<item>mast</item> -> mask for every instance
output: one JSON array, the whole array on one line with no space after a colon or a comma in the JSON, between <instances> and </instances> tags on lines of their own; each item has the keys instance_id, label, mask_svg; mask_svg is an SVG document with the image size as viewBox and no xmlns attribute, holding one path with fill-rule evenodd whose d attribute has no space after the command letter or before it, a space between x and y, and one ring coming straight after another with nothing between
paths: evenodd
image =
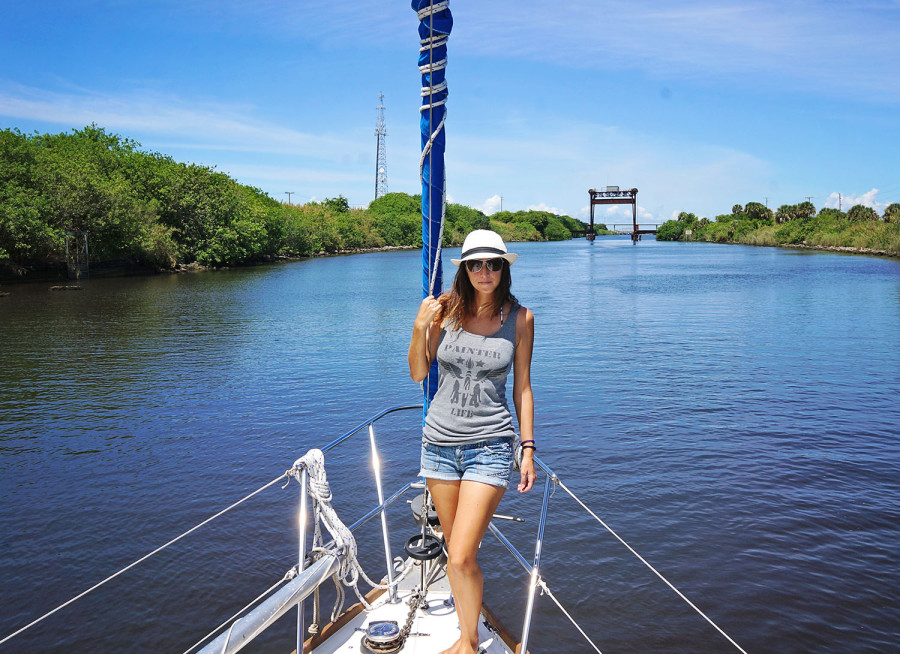
<instances>
[{"instance_id":1,"label":"mast","mask_svg":"<svg viewBox=\"0 0 900 654\"><path fill-rule=\"evenodd\" d=\"M445 75L447 60L447 42L453 23L448 0L437 2L433 0L412 0L411 5L416 12L420 22L418 29L420 44L418 63L422 80L420 116L422 155L420 161L420 175L422 183L422 241L423 297L440 295L442 287L441 246L443 235L446 184L444 163L447 86ZM437 386L437 363L433 362L430 372L423 384L425 412Z\"/></svg>"}]
</instances>

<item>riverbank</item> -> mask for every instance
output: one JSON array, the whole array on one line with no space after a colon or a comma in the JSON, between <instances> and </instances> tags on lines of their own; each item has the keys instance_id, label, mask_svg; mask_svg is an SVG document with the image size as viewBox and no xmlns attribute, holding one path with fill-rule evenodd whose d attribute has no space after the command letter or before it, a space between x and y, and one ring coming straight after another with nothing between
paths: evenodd
<instances>
[{"instance_id":1,"label":"riverbank","mask_svg":"<svg viewBox=\"0 0 900 654\"><path fill-rule=\"evenodd\" d=\"M171 268L162 268L138 262L121 260L94 262L90 265L89 278L98 279L120 277L129 277L202 272L240 267L249 267L281 262L306 260L314 258L344 256L358 254L419 249L415 246L382 246L376 247L345 249L329 252L322 250L309 255L299 256L280 255L265 257L232 266L209 266L194 262L187 264L177 264ZM0 265L0 285L12 285L69 281L68 269L65 262L53 261L24 266L8 264ZM0 297L9 294L0 292Z\"/></svg>"},{"instance_id":2,"label":"riverbank","mask_svg":"<svg viewBox=\"0 0 900 654\"><path fill-rule=\"evenodd\" d=\"M687 238L682 242L695 242L712 243L726 245L747 245L755 247L772 247L782 249L809 250L814 251L839 253L853 255L860 255L881 257L893 259L900 259L900 253L896 253L885 250L858 247L824 245L796 244L776 243L772 244L766 243L757 243L738 241L700 241Z\"/></svg>"},{"instance_id":3,"label":"riverbank","mask_svg":"<svg viewBox=\"0 0 900 654\"><path fill-rule=\"evenodd\" d=\"M900 259L900 253L886 251L868 248L857 248L845 246L809 245L807 244L780 244L775 247L791 249L798 249L836 252L848 254L876 256Z\"/></svg>"},{"instance_id":4,"label":"riverbank","mask_svg":"<svg viewBox=\"0 0 900 654\"><path fill-rule=\"evenodd\" d=\"M817 214L811 205L802 211L780 211L775 213L756 203L751 203L740 211L737 205L733 214L717 216L714 222L686 212L660 226L656 240L713 242L776 247L790 247L879 256L900 257L900 223L897 205L889 206L882 219L874 211L864 212L865 207L855 207L846 213L833 209L824 209Z\"/></svg>"},{"instance_id":5,"label":"riverbank","mask_svg":"<svg viewBox=\"0 0 900 654\"><path fill-rule=\"evenodd\" d=\"M0 189L0 261L15 267L5 280L28 275L31 265L64 261L76 252L89 255L92 260L140 262L163 271L194 262L210 267L241 265L283 255L304 257L320 252L337 253L386 246L415 246L421 241L421 196L395 192L381 195L363 208L352 208L344 196L301 204L283 203L212 168L175 161L164 154L142 151L138 143L93 125L69 133L30 135L14 130L0 130ZM472 229L492 229L508 240L550 241L567 239L587 228L587 224L571 217L538 210L502 211L488 216L480 210L450 202L446 206L443 243L458 246Z\"/></svg>"},{"instance_id":6,"label":"riverbank","mask_svg":"<svg viewBox=\"0 0 900 654\"><path fill-rule=\"evenodd\" d=\"M274 263L382 252L414 250L419 246L383 246L345 249L329 252L323 250L304 256L272 256L232 266L206 266L195 262L188 264L179 264L171 268L158 268L144 264L124 261L98 262L91 264L90 275L94 279L172 274L184 274L262 265ZM6 286L35 283L61 282L69 279L65 262L47 262L30 266L0 265L0 286ZM689 237L680 239L686 242L709 242L725 244L751 245L759 247L775 247L787 249L822 251L900 259L900 252L861 247L826 245L798 244L719 240L699 241ZM0 297L9 296L8 292L0 291Z\"/></svg>"}]
</instances>

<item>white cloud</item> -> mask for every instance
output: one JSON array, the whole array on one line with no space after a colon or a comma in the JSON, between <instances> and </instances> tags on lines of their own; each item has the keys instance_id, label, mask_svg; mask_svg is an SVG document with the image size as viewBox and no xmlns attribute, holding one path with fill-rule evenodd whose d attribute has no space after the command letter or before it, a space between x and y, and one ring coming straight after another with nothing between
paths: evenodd
<instances>
[{"instance_id":1,"label":"white cloud","mask_svg":"<svg viewBox=\"0 0 900 654\"><path fill-rule=\"evenodd\" d=\"M731 208L737 198L755 198L771 177L773 169L768 162L736 149L678 138L672 135L655 136L595 123L558 120L554 129L544 129L539 132L519 127L497 130L489 137L456 136L449 182L463 203L479 207L487 213L495 211L500 196L493 190L503 183L503 209L516 211L529 206L588 219L590 210L584 208L589 189L610 183L629 188L637 187L641 219L649 222L678 211L689 211L704 215L715 215ZM631 207L619 207L621 216L631 216Z\"/></svg>"},{"instance_id":2,"label":"white cloud","mask_svg":"<svg viewBox=\"0 0 900 654\"><path fill-rule=\"evenodd\" d=\"M641 70L656 75L701 78L715 76L719 82L737 80L737 73L756 73L755 82L765 83L770 77L787 78L811 91L864 90L900 97L900 79L885 62L900 60L900 22L896 2L824 2L820 0L659 0L570 0L564 4L541 0L494 0L450 4L455 18L451 42L454 53L495 55L514 60L544 61L593 70ZM164 0L185 19L241 31L260 31L272 38L320 42L327 48L406 48L417 21L407 3L386 3L382 0L359 0L353 4L313 0L260 0L256 2L223 2L219 0Z\"/></svg>"},{"instance_id":3,"label":"white cloud","mask_svg":"<svg viewBox=\"0 0 900 654\"><path fill-rule=\"evenodd\" d=\"M638 205L637 214L639 220L651 220L654 218L653 214L640 205Z\"/></svg>"},{"instance_id":4,"label":"white cloud","mask_svg":"<svg viewBox=\"0 0 900 654\"><path fill-rule=\"evenodd\" d=\"M588 218L583 204L588 190L600 181L641 187L642 221L680 209L711 215L741 197L753 197L747 189L758 189L769 172L768 163L737 150L667 137L657 137L596 123L558 120L554 129L535 130L515 124L495 131L490 137L461 132L455 136L452 156L448 155L448 184L452 200L476 207L490 215L502 208L513 211L528 208ZM209 160L214 154L217 168L280 198L286 190L328 198L341 194L357 204L370 197L371 169L359 156L361 141L371 133L367 125L345 137L306 133L263 120L254 106L198 101L139 90L116 94L79 89L60 92L10 85L0 87L0 115L67 126L94 122L160 149L165 141L179 149L178 158L191 161ZM390 151L411 164L405 168L395 166L390 188L415 193L419 182L405 178L415 174L418 159L412 140L402 138Z\"/></svg>"},{"instance_id":5,"label":"white cloud","mask_svg":"<svg viewBox=\"0 0 900 654\"><path fill-rule=\"evenodd\" d=\"M875 209L877 212L882 213L889 203L878 201L877 196L880 189L874 188L869 191L859 195L851 194L844 194L837 192L831 193L826 200L824 206L828 208L840 208L845 212L855 205L861 205Z\"/></svg>"},{"instance_id":6,"label":"white cloud","mask_svg":"<svg viewBox=\"0 0 900 654\"><path fill-rule=\"evenodd\" d=\"M879 10L870 3L827 3L799 0L776 3L770 0L675 0L662 4L654 0L572 0L562 5L535 0L497 0L454 9L456 16L453 39L469 52L544 61L589 69L622 70L639 69L654 75L716 79L731 82L736 74L754 74L754 86L773 80L792 80L794 87L817 92L875 91L882 97L900 98L900 80L884 62L900 60L900 41L896 37L900 22L896 9ZM614 29L599 29L612 18Z\"/></svg>"},{"instance_id":7,"label":"white cloud","mask_svg":"<svg viewBox=\"0 0 900 654\"><path fill-rule=\"evenodd\" d=\"M771 79L788 80L813 92L875 91L882 97L900 98L900 78L886 62L900 60L900 23L896 3L751 0L624 0L570 0L564 4L535 0L497 0L453 4L454 26L450 41L454 53L546 62L593 70L641 70L652 75L700 78L715 77L718 82L748 81L735 75L753 73L756 86ZM168 0L188 20L225 25L242 33L253 29L273 38L319 42L326 48L395 49L406 48L417 21L407 3L388 4L380 0L361 0L352 4L313 0L261 0L257 2L222 2L218 0ZM347 43L347 34L354 34L352 45Z\"/></svg>"},{"instance_id":8,"label":"white cloud","mask_svg":"<svg viewBox=\"0 0 900 654\"><path fill-rule=\"evenodd\" d=\"M526 211L540 211L552 213L558 215L564 214L565 212L555 207L548 206L545 202L541 202L538 204L533 204L526 207Z\"/></svg>"},{"instance_id":9,"label":"white cloud","mask_svg":"<svg viewBox=\"0 0 900 654\"><path fill-rule=\"evenodd\" d=\"M500 195L494 195L485 200L480 206L474 207L481 211L486 215L490 216L499 211L502 205L502 199Z\"/></svg>"},{"instance_id":10,"label":"white cloud","mask_svg":"<svg viewBox=\"0 0 900 654\"><path fill-rule=\"evenodd\" d=\"M311 156L333 161L344 161L350 152L355 156L359 149L358 144L349 139L306 133L263 121L256 117L256 110L253 106L230 104L168 96L153 92L136 90L120 94L104 93L81 89L64 92L51 91L18 85L0 87L0 115L9 118L63 125L67 127L95 123L108 129L139 133L150 133L156 136L175 136L182 139L186 148L270 154Z\"/></svg>"},{"instance_id":11,"label":"white cloud","mask_svg":"<svg viewBox=\"0 0 900 654\"><path fill-rule=\"evenodd\" d=\"M326 169L288 165L257 165L245 163L232 163L225 162L217 165L217 169L226 174L254 185L264 182L269 184L274 183L281 185L298 183L301 179L304 184L331 185L366 183L371 182L371 175L367 173Z\"/></svg>"},{"instance_id":12,"label":"white cloud","mask_svg":"<svg viewBox=\"0 0 900 654\"><path fill-rule=\"evenodd\" d=\"M370 132L367 125L340 136L327 133L307 133L263 119L260 108L251 105L182 97L143 90L132 90L117 94L70 87L58 92L19 85L0 83L0 117L34 123L58 125L65 130L93 123L141 142L145 149L164 152L177 160L210 165L243 183L258 187L280 199L287 190L296 191L298 199L314 192L321 197L346 196L355 204L370 200L372 154L368 142L361 145ZM414 156L406 157L411 161L418 161Z\"/></svg>"},{"instance_id":13,"label":"white cloud","mask_svg":"<svg viewBox=\"0 0 900 654\"><path fill-rule=\"evenodd\" d=\"M633 211L630 205L610 205L604 210L605 220L615 220L617 224L624 222L631 224L633 217ZM659 220L655 215L644 207L638 204L637 211L637 216L638 222L650 222ZM597 217L597 211L595 208L595 220ZM659 222L664 221L660 219Z\"/></svg>"}]
</instances>

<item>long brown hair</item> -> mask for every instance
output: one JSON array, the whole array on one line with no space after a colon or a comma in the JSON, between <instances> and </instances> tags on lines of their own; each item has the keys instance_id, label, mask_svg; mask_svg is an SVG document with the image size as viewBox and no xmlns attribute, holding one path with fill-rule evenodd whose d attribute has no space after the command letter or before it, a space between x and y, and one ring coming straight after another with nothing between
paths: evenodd
<instances>
[{"instance_id":1,"label":"long brown hair","mask_svg":"<svg viewBox=\"0 0 900 654\"><path fill-rule=\"evenodd\" d=\"M476 292L469 278L466 268L465 261L460 266L454 279L451 291L443 295L439 299L442 305L442 310L436 319L454 330L460 328L465 317L475 315L477 308L475 304ZM503 264L500 281L494 292L492 315L498 314L505 303L515 304L517 298L510 292L511 284L510 264L502 258Z\"/></svg>"}]
</instances>

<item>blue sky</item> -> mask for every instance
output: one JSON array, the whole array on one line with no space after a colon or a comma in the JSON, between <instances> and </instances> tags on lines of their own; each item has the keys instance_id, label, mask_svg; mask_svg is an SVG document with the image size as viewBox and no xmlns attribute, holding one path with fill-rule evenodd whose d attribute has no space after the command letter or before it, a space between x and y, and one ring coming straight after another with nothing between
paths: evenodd
<instances>
[{"instance_id":1,"label":"blue sky","mask_svg":"<svg viewBox=\"0 0 900 654\"><path fill-rule=\"evenodd\" d=\"M851 1L575 0L559 3L542 0L450 0L455 22L449 44L447 181L450 200L491 212L500 209L542 208L586 218L589 188L609 185L639 188L640 215L645 221L669 219L682 210L713 217L740 203L795 204L810 196L817 207L862 203L881 211L900 196L900 0ZM340 2L289 0L4 0L0 57L0 126L41 133L67 131L93 122L179 160L210 165L281 200L299 202L343 195L355 206L365 206L374 196L376 104L384 92L389 190L418 193L418 120L419 92L417 18L407 2L384 0ZM631 209L613 206L596 214L600 221L613 222Z\"/></svg>"}]
</instances>

